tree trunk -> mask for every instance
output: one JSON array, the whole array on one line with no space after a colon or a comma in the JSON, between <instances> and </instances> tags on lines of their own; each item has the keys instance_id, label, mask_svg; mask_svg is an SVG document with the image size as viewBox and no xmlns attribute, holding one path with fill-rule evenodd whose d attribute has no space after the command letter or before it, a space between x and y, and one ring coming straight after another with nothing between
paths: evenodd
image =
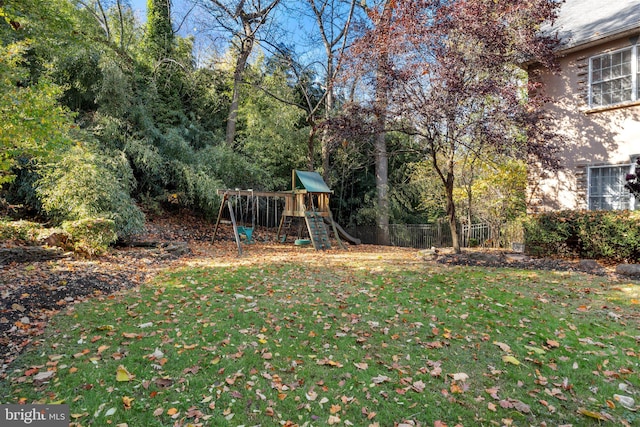
<instances>
[{"instance_id":1,"label":"tree trunk","mask_svg":"<svg viewBox=\"0 0 640 427\"><path fill-rule=\"evenodd\" d=\"M310 130L309 132L307 148L308 152L308 170L313 172L314 168L314 149L315 131L313 123L310 123ZM327 182L326 180L325 178L325 182Z\"/></svg>"},{"instance_id":2,"label":"tree trunk","mask_svg":"<svg viewBox=\"0 0 640 427\"><path fill-rule=\"evenodd\" d=\"M386 141L386 112L388 105L387 80L387 74L389 55L387 51L383 48L378 61L376 73L376 82L375 97L377 126L374 143L375 166L377 199L376 219L377 227L377 242L381 245L389 245L389 207L388 184L388 157ZM387 1L384 7L380 23L381 33L384 37L388 33L391 21L394 5L394 1Z\"/></svg>"},{"instance_id":3,"label":"tree trunk","mask_svg":"<svg viewBox=\"0 0 640 427\"><path fill-rule=\"evenodd\" d=\"M325 100L325 120L329 120L334 106L333 79L333 55L330 48L326 49L329 54L327 63L328 67L328 72L326 84L327 88L327 92ZM325 182L329 182L330 160L330 150L328 132L325 127L325 129L322 134L321 146L322 158L322 172Z\"/></svg>"},{"instance_id":4,"label":"tree trunk","mask_svg":"<svg viewBox=\"0 0 640 427\"><path fill-rule=\"evenodd\" d=\"M381 245L389 245L389 208L388 185L388 156L386 142L386 132L378 132L375 137L375 169L376 179L377 201L376 219L377 225L377 243ZM384 114L381 120L384 124Z\"/></svg>"},{"instance_id":5,"label":"tree trunk","mask_svg":"<svg viewBox=\"0 0 640 427\"><path fill-rule=\"evenodd\" d=\"M445 181L446 209L447 217L451 233L453 250L457 254L461 253L461 249L458 234L458 228L456 218L456 214L453 194L454 188L454 174L452 170L448 170Z\"/></svg>"},{"instance_id":6,"label":"tree trunk","mask_svg":"<svg viewBox=\"0 0 640 427\"><path fill-rule=\"evenodd\" d=\"M229 112L226 129L226 144L231 147L233 146L235 138L239 104L239 93L245 68L250 54L252 50L254 40L253 37L249 37L241 42L241 49L237 58L235 67L231 103L230 102Z\"/></svg>"},{"instance_id":7,"label":"tree trunk","mask_svg":"<svg viewBox=\"0 0 640 427\"><path fill-rule=\"evenodd\" d=\"M467 225L466 242L467 246L471 246L471 239L472 231L471 227L472 223L472 198L473 200L472 187L470 183L467 187L467 201L468 205L467 210L468 208L467 215Z\"/></svg>"}]
</instances>

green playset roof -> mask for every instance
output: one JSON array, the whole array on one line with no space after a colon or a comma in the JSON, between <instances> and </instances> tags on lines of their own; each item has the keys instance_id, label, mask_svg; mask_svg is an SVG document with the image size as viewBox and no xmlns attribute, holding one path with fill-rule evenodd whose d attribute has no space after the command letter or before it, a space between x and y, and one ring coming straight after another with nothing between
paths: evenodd
<instances>
[{"instance_id":1,"label":"green playset roof","mask_svg":"<svg viewBox=\"0 0 640 427\"><path fill-rule=\"evenodd\" d=\"M332 192L324 181L320 174L316 172L294 170L294 186L293 190L305 190L311 193L332 193Z\"/></svg>"}]
</instances>

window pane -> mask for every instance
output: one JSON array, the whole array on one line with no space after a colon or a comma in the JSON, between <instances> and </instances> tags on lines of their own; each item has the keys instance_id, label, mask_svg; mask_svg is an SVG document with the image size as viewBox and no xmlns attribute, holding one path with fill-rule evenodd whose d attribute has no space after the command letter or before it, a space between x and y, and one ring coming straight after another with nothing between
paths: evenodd
<instances>
[{"instance_id":1,"label":"window pane","mask_svg":"<svg viewBox=\"0 0 640 427\"><path fill-rule=\"evenodd\" d=\"M623 101L622 94L618 91L617 91L611 94L611 103L619 103Z\"/></svg>"},{"instance_id":2,"label":"window pane","mask_svg":"<svg viewBox=\"0 0 640 427\"><path fill-rule=\"evenodd\" d=\"M613 78L617 78L621 77L622 73L622 66L620 65L616 65L616 66L612 68L612 76Z\"/></svg>"},{"instance_id":3,"label":"window pane","mask_svg":"<svg viewBox=\"0 0 640 427\"><path fill-rule=\"evenodd\" d=\"M634 90L640 94L640 87L632 88L631 62L633 58L634 51L631 49L625 49L620 51L591 58L591 73L590 77L591 85L591 104L596 106L614 104L632 100L634 95ZM639 65L638 70L638 75L640 78L640 58L635 58Z\"/></svg>"},{"instance_id":4,"label":"window pane","mask_svg":"<svg viewBox=\"0 0 640 427\"><path fill-rule=\"evenodd\" d=\"M625 182L624 177L629 170L629 166L613 166L611 167L595 167L589 169L589 196L588 201L589 209L596 210L630 209L631 195L624 187Z\"/></svg>"}]
</instances>

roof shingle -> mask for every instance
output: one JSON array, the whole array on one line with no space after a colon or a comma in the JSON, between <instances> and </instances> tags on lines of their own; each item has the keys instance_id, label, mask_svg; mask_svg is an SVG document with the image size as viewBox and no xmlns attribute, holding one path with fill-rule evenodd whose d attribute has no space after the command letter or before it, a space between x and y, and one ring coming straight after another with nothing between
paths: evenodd
<instances>
[{"instance_id":1,"label":"roof shingle","mask_svg":"<svg viewBox=\"0 0 640 427\"><path fill-rule=\"evenodd\" d=\"M640 32L640 0L566 0L562 5L557 19L550 28L551 31L557 31L561 42L561 50L573 48L585 44L604 39L636 29Z\"/></svg>"}]
</instances>

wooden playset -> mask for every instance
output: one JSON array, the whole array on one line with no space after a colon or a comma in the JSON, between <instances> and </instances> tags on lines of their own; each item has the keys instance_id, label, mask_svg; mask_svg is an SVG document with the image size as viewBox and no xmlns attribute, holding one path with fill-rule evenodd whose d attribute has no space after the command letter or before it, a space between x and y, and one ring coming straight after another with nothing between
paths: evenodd
<instances>
[{"instance_id":1,"label":"wooden playset","mask_svg":"<svg viewBox=\"0 0 640 427\"><path fill-rule=\"evenodd\" d=\"M308 233L310 242L317 251L332 248L327 227L329 224L340 247L344 249L344 245L340 239L340 234L352 243L359 244L359 240L350 236L334 222L329 206L329 200L332 192L322 178L317 172L313 172L294 170L292 174L292 191L272 192L259 192L251 190L218 190L218 194L222 196L220 208L213 235L214 241L225 209L228 209L234 232L234 237L238 246L239 253L242 253L241 243L242 237L246 243L252 243L255 224L255 216L256 210L252 208L252 219L251 226L247 225L248 221L242 219L243 224L239 225L235 213L244 196L246 203L246 208L250 203L255 207L261 205L257 202L257 198L267 198L267 221L270 213L269 206L269 199L283 199L285 204L282 213L278 214L276 200L271 201L274 209L272 220L280 216L277 234L277 240L285 242L296 221L300 226L300 220L304 219ZM304 242L304 239L297 239L296 243Z\"/></svg>"}]
</instances>

